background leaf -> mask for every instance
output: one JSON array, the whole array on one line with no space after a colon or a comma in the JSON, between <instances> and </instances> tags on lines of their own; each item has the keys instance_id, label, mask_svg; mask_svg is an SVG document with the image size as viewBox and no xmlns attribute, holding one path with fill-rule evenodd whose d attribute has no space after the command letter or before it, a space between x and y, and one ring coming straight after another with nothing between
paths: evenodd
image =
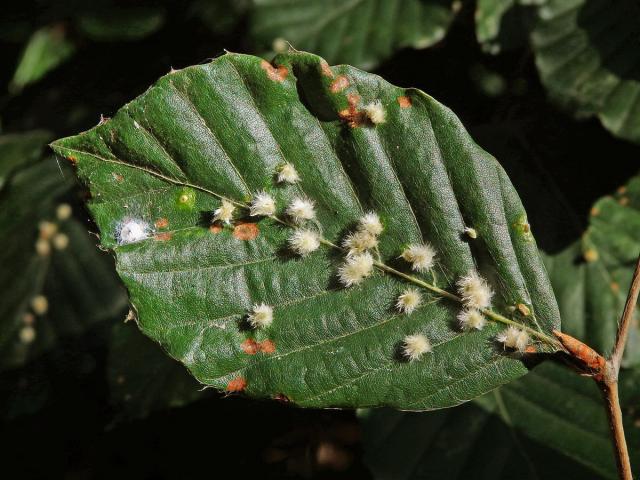
<instances>
[{"instance_id":1,"label":"background leaf","mask_svg":"<svg viewBox=\"0 0 640 480\"><path fill-rule=\"evenodd\" d=\"M27 43L17 66L10 84L10 90L17 93L26 86L39 80L47 73L69 58L75 52L75 45L67 39L66 27L62 24L44 27L35 31Z\"/></svg>"},{"instance_id":2,"label":"background leaf","mask_svg":"<svg viewBox=\"0 0 640 480\"><path fill-rule=\"evenodd\" d=\"M318 57L300 52L278 57L275 68L256 57L228 54L206 65L170 74L108 121L79 136L56 141L55 150L78 164L80 177L90 184L95 200L89 205L102 232L102 243L116 252L119 273L127 286L143 332L160 342L170 355L182 361L202 383L231 391L240 381L253 396L285 396L302 406L342 406L389 405L417 410L457 405L525 373L524 365L491 344L500 327L491 324L481 332L462 334L453 325L460 306L446 302L426 301L424 307L407 318L399 317L393 306L406 284L388 275L376 275L355 289L339 288L334 272L341 259L325 248L302 260L285 253L289 230L268 219L251 226L238 222L234 228L210 229L203 223L220 204L218 194L241 202L253 192L268 188L281 206L303 192L317 202L318 219L328 240L339 242L365 210L378 210L386 227L380 246L382 258L393 262L408 242L430 241L438 251L440 284L447 288L475 265L499 287L495 304L500 309L519 303L529 305L537 322L545 332L559 327L557 310L521 204L497 162L473 143L451 112L421 92L396 88L376 77L346 66L330 68ZM358 92L364 103L378 98L386 110L387 122L375 128L362 124L350 128L338 116ZM436 347L424 362L407 363L398 358L398 349L405 335L424 331ZM135 244L117 245L118 230L128 217L156 225L156 235ZM251 305L262 302L275 305L275 322L267 331L248 331L244 325ZM299 186L287 187L270 186L277 166L285 159L292 162L303 177ZM253 341L275 343L275 352L248 354L246 344ZM472 249L463 234L464 225L474 225L480 237ZM282 117L281 104L287 104L290 114ZM227 125L239 126L232 134Z\"/></svg>"},{"instance_id":3,"label":"background leaf","mask_svg":"<svg viewBox=\"0 0 640 480\"><path fill-rule=\"evenodd\" d=\"M294 48L313 52L325 58L331 63L348 63L365 69L372 68L401 47L426 48L443 39L454 16L452 0L358 0L317 2L312 0L293 2L278 0L256 0L252 9L251 32L258 48L279 52L287 50L287 40Z\"/></svg>"},{"instance_id":4,"label":"background leaf","mask_svg":"<svg viewBox=\"0 0 640 480\"><path fill-rule=\"evenodd\" d=\"M142 334L133 322L125 324L118 324L113 327L110 343L108 366L111 402L115 405L120 417L128 419L142 418L155 411L181 406L206 397L206 392L201 391L201 387L195 379L189 375L184 367L171 359L153 342Z\"/></svg>"},{"instance_id":5,"label":"background leaf","mask_svg":"<svg viewBox=\"0 0 640 480\"><path fill-rule=\"evenodd\" d=\"M110 6L105 9L84 13L77 17L77 28L88 38L98 41L125 41L138 40L155 32L162 26L165 19L165 11L160 7L133 7L121 8Z\"/></svg>"},{"instance_id":6,"label":"background leaf","mask_svg":"<svg viewBox=\"0 0 640 480\"><path fill-rule=\"evenodd\" d=\"M640 24L636 21L640 14L640 6L635 0L625 0L612 3L605 0L548 0L538 11L538 20L531 36L536 56L536 63L543 82L555 99L572 108L580 115L597 115L605 127L615 135L636 142L640 142L640 79L637 74L640 63L640 49L636 48L640 40Z\"/></svg>"}]
</instances>

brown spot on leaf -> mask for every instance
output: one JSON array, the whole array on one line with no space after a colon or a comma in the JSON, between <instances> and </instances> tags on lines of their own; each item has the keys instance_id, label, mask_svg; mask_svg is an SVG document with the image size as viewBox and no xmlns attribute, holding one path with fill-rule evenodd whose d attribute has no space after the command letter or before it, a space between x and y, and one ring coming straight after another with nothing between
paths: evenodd
<instances>
[{"instance_id":1,"label":"brown spot on leaf","mask_svg":"<svg viewBox=\"0 0 640 480\"><path fill-rule=\"evenodd\" d=\"M534 345L530 345L525 348L525 353L532 354L533 354L537 353L537 349Z\"/></svg>"},{"instance_id":2,"label":"brown spot on leaf","mask_svg":"<svg viewBox=\"0 0 640 480\"><path fill-rule=\"evenodd\" d=\"M525 316L529 316L531 312L527 305L523 304L524 303L519 303L518 305L517 303L517 308L522 315Z\"/></svg>"},{"instance_id":3,"label":"brown spot on leaf","mask_svg":"<svg viewBox=\"0 0 640 480\"><path fill-rule=\"evenodd\" d=\"M155 223L156 228L166 228L169 224L169 222L167 218L160 218L156 220Z\"/></svg>"},{"instance_id":4,"label":"brown spot on leaf","mask_svg":"<svg viewBox=\"0 0 640 480\"><path fill-rule=\"evenodd\" d=\"M67 155L67 159L72 165L76 165L77 163L77 158L75 156L71 155L69 155L68 157Z\"/></svg>"},{"instance_id":5,"label":"brown spot on leaf","mask_svg":"<svg viewBox=\"0 0 640 480\"><path fill-rule=\"evenodd\" d=\"M629 204L629 198L625 196L622 197L618 199L618 203L623 206L625 206Z\"/></svg>"},{"instance_id":6,"label":"brown spot on leaf","mask_svg":"<svg viewBox=\"0 0 640 480\"><path fill-rule=\"evenodd\" d=\"M163 232L155 235L155 240L160 241L167 241L171 239L172 237L172 233L168 232Z\"/></svg>"},{"instance_id":7,"label":"brown spot on leaf","mask_svg":"<svg viewBox=\"0 0 640 480\"><path fill-rule=\"evenodd\" d=\"M411 107L412 103L412 101L410 97L406 96L398 96L397 99L398 103L401 108L407 108Z\"/></svg>"},{"instance_id":8,"label":"brown spot on leaf","mask_svg":"<svg viewBox=\"0 0 640 480\"><path fill-rule=\"evenodd\" d=\"M246 241L255 239L259 233L259 229L256 223L240 223L234 227L233 236L238 239Z\"/></svg>"},{"instance_id":9,"label":"brown spot on leaf","mask_svg":"<svg viewBox=\"0 0 640 480\"><path fill-rule=\"evenodd\" d=\"M326 61L322 60L320 63L322 74L328 77L334 78L334 74L330 67Z\"/></svg>"},{"instance_id":10,"label":"brown spot on leaf","mask_svg":"<svg viewBox=\"0 0 640 480\"><path fill-rule=\"evenodd\" d=\"M625 186L621 186L617 189L617 193L619 194L623 194L626 193L627 189L627 187Z\"/></svg>"},{"instance_id":11,"label":"brown spot on leaf","mask_svg":"<svg viewBox=\"0 0 640 480\"><path fill-rule=\"evenodd\" d=\"M211 233L216 234L220 233L223 229L221 225L217 223L210 225L209 230Z\"/></svg>"},{"instance_id":12,"label":"brown spot on leaf","mask_svg":"<svg viewBox=\"0 0 640 480\"><path fill-rule=\"evenodd\" d=\"M610 286L611 290L615 293L618 293L620 289L620 287L618 283L616 282L611 282Z\"/></svg>"},{"instance_id":13,"label":"brown spot on leaf","mask_svg":"<svg viewBox=\"0 0 640 480\"><path fill-rule=\"evenodd\" d=\"M258 344L259 348L262 353L270 354L274 353L276 349L275 344L274 342L268 339L261 342Z\"/></svg>"},{"instance_id":14,"label":"brown spot on leaf","mask_svg":"<svg viewBox=\"0 0 640 480\"><path fill-rule=\"evenodd\" d=\"M112 174L113 178L118 182L122 182L124 179L124 178L121 174L113 173Z\"/></svg>"},{"instance_id":15,"label":"brown spot on leaf","mask_svg":"<svg viewBox=\"0 0 640 480\"><path fill-rule=\"evenodd\" d=\"M360 126L367 121L367 117L366 113L357 110L357 106L360 100L359 95L353 94L349 94L347 98L349 107L339 112L339 116L341 120L345 121L351 128L355 128Z\"/></svg>"},{"instance_id":16,"label":"brown spot on leaf","mask_svg":"<svg viewBox=\"0 0 640 480\"><path fill-rule=\"evenodd\" d=\"M340 75L333 81L330 87L331 92L334 93L338 93L342 91L349 86L349 81L347 77L343 75Z\"/></svg>"},{"instance_id":17,"label":"brown spot on leaf","mask_svg":"<svg viewBox=\"0 0 640 480\"><path fill-rule=\"evenodd\" d=\"M600 211L600 209L596 206L595 206L591 208L590 213L591 216L595 216L599 215Z\"/></svg>"},{"instance_id":18,"label":"brown spot on leaf","mask_svg":"<svg viewBox=\"0 0 640 480\"><path fill-rule=\"evenodd\" d=\"M275 67L265 60L262 60L261 64L261 68L266 72L269 79L273 81L280 82L284 81L288 74L288 70L285 66L281 66Z\"/></svg>"},{"instance_id":19,"label":"brown spot on leaf","mask_svg":"<svg viewBox=\"0 0 640 480\"><path fill-rule=\"evenodd\" d=\"M241 377L236 377L238 378L233 379L227 384L226 389L227 392L239 392L243 391L246 387L247 386L247 382L245 378Z\"/></svg>"},{"instance_id":20,"label":"brown spot on leaf","mask_svg":"<svg viewBox=\"0 0 640 480\"><path fill-rule=\"evenodd\" d=\"M241 345L243 352L249 355L253 355L257 354L260 349L260 347L258 343L253 339L249 338L244 341Z\"/></svg>"}]
</instances>

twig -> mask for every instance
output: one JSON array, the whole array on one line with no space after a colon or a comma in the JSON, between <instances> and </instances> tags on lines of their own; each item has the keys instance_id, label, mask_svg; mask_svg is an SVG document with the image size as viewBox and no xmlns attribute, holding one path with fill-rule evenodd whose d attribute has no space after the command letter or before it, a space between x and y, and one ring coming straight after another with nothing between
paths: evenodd
<instances>
[{"instance_id":1,"label":"twig","mask_svg":"<svg viewBox=\"0 0 640 480\"><path fill-rule=\"evenodd\" d=\"M627 299L618 329L614 349L604 368L604 374L599 379L594 377L603 395L605 403L616 456L618 472L620 480L632 480L633 476L626 442L618 392L618 375L631 321L634 315L640 290L640 256L639 256L632 280Z\"/></svg>"},{"instance_id":2,"label":"twig","mask_svg":"<svg viewBox=\"0 0 640 480\"><path fill-rule=\"evenodd\" d=\"M615 369L616 377L619 370L631 323L637 303L640 290L640 256L636 265L627 299L618 329L615 346L611 355L610 360Z\"/></svg>"},{"instance_id":3,"label":"twig","mask_svg":"<svg viewBox=\"0 0 640 480\"><path fill-rule=\"evenodd\" d=\"M607 412L615 452L619 478L622 480L632 480L633 478L628 450L624 430L623 423L618 394L618 381L608 384L604 380L598 383L602 392Z\"/></svg>"}]
</instances>

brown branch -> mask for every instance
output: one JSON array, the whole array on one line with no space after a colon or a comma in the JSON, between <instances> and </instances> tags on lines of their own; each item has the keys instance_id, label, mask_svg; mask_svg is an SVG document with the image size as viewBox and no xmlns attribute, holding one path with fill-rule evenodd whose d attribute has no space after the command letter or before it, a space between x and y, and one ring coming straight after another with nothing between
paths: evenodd
<instances>
[{"instance_id":1,"label":"brown branch","mask_svg":"<svg viewBox=\"0 0 640 480\"><path fill-rule=\"evenodd\" d=\"M636 307L640 290L640 256L636 265L627 299L618 329L615 346L611 355L610 360L615 368L616 379L618 373L628 335L629 329Z\"/></svg>"},{"instance_id":2,"label":"brown branch","mask_svg":"<svg viewBox=\"0 0 640 480\"><path fill-rule=\"evenodd\" d=\"M618 376L631 322L635 311L640 291L640 257L639 255L624 309L618 328L614 349L604 368L604 376L594 377L603 395L605 403L616 456L616 461L620 480L632 480L633 476L624 432L624 428L618 393Z\"/></svg>"},{"instance_id":3,"label":"brown branch","mask_svg":"<svg viewBox=\"0 0 640 480\"><path fill-rule=\"evenodd\" d=\"M625 437L624 429L618 394L618 381L608 384L604 381L598 383L602 392L607 412L616 458L617 467L620 480L633 480L629 455Z\"/></svg>"}]
</instances>

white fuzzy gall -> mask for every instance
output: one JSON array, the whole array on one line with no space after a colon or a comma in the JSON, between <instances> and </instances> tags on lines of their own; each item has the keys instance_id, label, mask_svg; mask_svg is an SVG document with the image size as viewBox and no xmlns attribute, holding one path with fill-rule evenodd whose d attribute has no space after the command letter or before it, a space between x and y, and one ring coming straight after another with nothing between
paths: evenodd
<instances>
[{"instance_id":1,"label":"white fuzzy gall","mask_svg":"<svg viewBox=\"0 0 640 480\"><path fill-rule=\"evenodd\" d=\"M271 216L275 214L276 209L276 205L274 199L266 192L262 191L257 193L253 198L250 205L250 216Z\"/></svg>"},{"instance_id":2,"label":"white fuzzy gall","mask_svg":"<svg viewBox=\"0 0 640 480\"><path fill-rule=\"evenodd\" d=\"M302 256L305 256L318 249L320 245L320 239L317 232L307 229L296 229L290 236L288 241L290 246L295 253Z\"/></svg>"},{"instance_id":3,"label":"white fuzzy gall","mask_svg":"<svg viewBox=\"0 0 640 480\"><path fill-rule=\"evenodd\" d=\"M227 200L223 198L221 206L214 211L214 215L213 220L216 221L221 221L227 224L230 224L233 218L233 214L236 208L236 206Z\"/></svg>"},{"instance_id":4,"label":"white fuzzy gall","mask_svg":"<svg viewBox=\"0 0 640 480\"><path fill-rule=\"evenodd\" d=\"M369 103L363 107L363 111L371 123L375 125L381 124L385 122L386 118L386 113L384 108L380 100L376 100Z\"/></svg>"},{"instance_id":5,"label":"white fuzzy gall","mask_svg":"<svg viewBox=\"0 0 640 480\"><path fill-rule=\"evenodd\" d=\"M464 230L465 235L472 239L476 239L478 236L477 231L473 228L469 227L465 227Z\"/></svg>"},{"instance_id":6,"label":"white fuzzy gall","mask_svg":"<svg viewBox=\"0 0 640 480\"><path fill-rule=\"evenodd\" d=\"M288 216L292 218L296 223L298 223L315 218L315 214L314 205L312 201L308 199L302 198L295 198L290 204L287 208L286 212Z\"/></svg>"},{"instance_id":7,"label":"white fuzzy gall","mask_svg":"<svg viewBox=\"0 0 640 480\"><path fill-rule=\"evenodd\" d=\"M412 264L412 270L420 272L424 272L429 270L434 266L436 253L432 246L426 243L419 245L411 245L403 251L401 257L406 261Z\"/></svg>"},{"instance_id":8,"label":"white fuzzy gall","mask_svg":"<svg viewBox=\"0 0 640 480\"><path fill-rule=\"evenodd\" d=\"M259 304L255 304L253 307L251 312L248 316L248 320L250 324L253 328L262 328L267 327L272 324L273 320L273 310L271 306L270 306L263 303Z\"/></svg>"},{"instance_id":9,"label":"white fuzzy gall","mask_svg":"<svg viewBox=\"0 0 640 480\"><path fill-rule=\"evenodd\" d=\"M366 252L348 257L344 264L338 269L339 280L347 287L358 284L365 278L371 275L373 271L373 258L370 253Z\"/></svg>"},{"instance_id":10,"label":"white fuzzy gall","mask_svg":"<svg viewBox=\"0 0 640 480\"><path fill-rule=\"evenodd\" d=\"M372 235L377 236L381 234L383 230L383 227L380 220L378 215L374 212L369 212L359 219L359 230L368 232Z\"/></svg>"},{"instance_id":11,"label":"white fuzzy gall","mask_svg":"<svg viewBox=\"0 0 640 480\"><path fill-rule=\"evenodd\" d=\"M116 233L116 239L119 245L123 245L137 242L145 239L149 237L151 229L147 223L141 220L131 219L126 219L120 223L119 228Z\"/></svg>"},{"instance_id":12,"label":"white fuzzy gall","mask_svg":"<svg viewBox=\"0 0 640 480\"><path fill-rule=\"evenodd\" d=\"M497 335L496 339L500 342L504 344L505 347L515 349L521 352L525 351L529 343L530 339L529 335L525 330L521 330L514 326L510 326L501 333Z\"/></svg>"},{"instance_id":13,"label":"white fuzzy gall","mask_svg":"<svg viewBox=\"0 0 640 480\"><path fill-rule=\"evenodd\" d=\"M403 313L410 314L421 304L422 300L421 295L417 289L413 288L407 288L398 298L396 303L396 307L399 311Z\"/></svg>"},{"instance_id":14,"label":"white fuzzy gall","mask_svg":"<svg viewBox=\"0 0 640 480\"><path fill-rule=\"evenodd\" d=\"M407 335L404 339L402 351L405 357L412 362L420 359L424 354L432 351L432 346L427 337L422 334Z\"/></svg>"},{"instance_id":15,"label":"white fuzzy gall","mask_svg":"<svg viewBox=\"0 0 640 480\"><path fill-rule=\"evenodd\" d=\"M486 324L486 320L480 311L473 309L467 309L460 311L457 317L461 328L464 330L470 330L474 329L478 330L482 330Z\"/></svg>"},{"instance_id":16,"label":"white fuzzy gall","mask_svg":"<svg viewBox=\"0 0 640 480\"><path fill-rule=\"evenodd\" d=\"M347 255L350 256L363 253L378 246L378 241L376 236L364 230L359 230L350 234L343 240L343 247L347 249L348 251Z\"/></svg>"},{"instance_id":17,"label":"white fuzzy gall","mask_svg":"<svg viewBox=\"0 0 640 480\"><path fill-rule=\"evenodd\" d=\"M286 163L278 168L277 181L280 183L288 183L292 184L297 182L300 180L300 176L294 166L290 163Z\"/></svg>"},{"instance_id":18,"label":"white fuzzy gall","mask_svg":"<svg viewBox=\"0 0 640 480\"><path fill-rule=\"evenodd\" d=\"M470 309L477 309L479 310L491 307L491 300L494 294L491 288L485 280L474 270L471 271L465 276L459 279L457 283L458 288L458 292L462 299L465 306Z\"/></svg>"}]
</instances>

